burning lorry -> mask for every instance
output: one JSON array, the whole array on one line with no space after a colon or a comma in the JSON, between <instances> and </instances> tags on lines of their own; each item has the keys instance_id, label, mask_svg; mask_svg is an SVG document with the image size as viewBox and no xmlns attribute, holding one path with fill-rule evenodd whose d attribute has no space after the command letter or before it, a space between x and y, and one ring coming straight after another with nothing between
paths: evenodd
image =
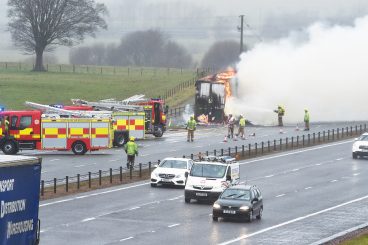
<instances>
[{"instance_id":1,"label":"burning lorry","mask_svg":"<svg viewBox=\"0 0 368 245\"><path fill-rule=\"evenodd\" d=\"M224 111L226 100L232 95L231 86L231 81L235 76L235 70L231 69L226 70L226 71L204 77L196 81L195 107L194 111L196 120L202 123L223 123L225 115Z\"/></svg>"}]
</instances>

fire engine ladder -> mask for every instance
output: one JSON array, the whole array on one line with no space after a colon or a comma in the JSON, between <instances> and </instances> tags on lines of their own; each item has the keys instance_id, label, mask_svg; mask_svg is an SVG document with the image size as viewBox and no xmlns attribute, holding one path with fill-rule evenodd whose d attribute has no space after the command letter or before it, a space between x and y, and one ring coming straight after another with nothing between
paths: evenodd
<instances>
[{"instance_id":1,"label":"fire engine ladder","mask_svg":"<svg viewBox=\"0 0 368 245\"><path fill-rule=\"evenodd\" d=\"M92 102L80 99L73 99L71 100L74 105L86 105L105 110L116 111L143 111L143 107L139 105L134 105L130 104L133 103L141 101L145 101L144 96L145 95L136 95L121 101L118 101L114 99L109 99L101 100L96 102Z\"/></svg>"},{"instance_id":2,"label":"fire engine ladder","mask_svg":"<svg viewBox=\"0 0 368 245\"><path fill-rule=\"evenodd\" d=\"M78 111L68 110L57 108L47 105L40 104L26 101L24 104L29 107L42 111L46 117L55 117L59 116L77 117L98 118L106 118L111 117L111 112L109 111Z\"/></svg>"}]
</instances>

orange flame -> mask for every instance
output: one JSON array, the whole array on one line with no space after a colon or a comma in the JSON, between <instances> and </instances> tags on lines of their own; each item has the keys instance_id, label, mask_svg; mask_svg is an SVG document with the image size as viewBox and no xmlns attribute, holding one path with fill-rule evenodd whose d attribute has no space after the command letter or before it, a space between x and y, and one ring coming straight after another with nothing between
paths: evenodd
<instances>
[{"instance_id":1,"label":"orange flame","mask_svg":"<svg viewBox=\"0 0 368 245\"><path fill-rule=\"evenodd\" d=\"M229 69L223 72L219 72L221 73L216 74L216 82L219 82L224 84L225 86L225 98L227 99L232 96L231 87L231 79L236 76L236 72L234 69L230 68L227 68Z\"/></svg>"}]
</instances>

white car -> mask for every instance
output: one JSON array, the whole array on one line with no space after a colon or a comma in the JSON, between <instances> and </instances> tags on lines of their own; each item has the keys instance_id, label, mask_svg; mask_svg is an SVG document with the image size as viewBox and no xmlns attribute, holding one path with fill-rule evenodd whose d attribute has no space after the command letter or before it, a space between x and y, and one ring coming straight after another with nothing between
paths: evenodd
<instances>
[{"instance_id":1,"label":"white car","mask_svg":"<svg viewBox=\"0 0 368 245\"><path fill-rule=\"evenodd\" d=\"M185 158L165 158L156 168L151 174L151 187L155 187L159 184L166 185L170 185L185 186L186 180L186 173L190 173L189 172L193 164L193 160Z\"/></svg>"},{"instance_id":2,"label":"white car","mask_svg":"<svg viewBox=\"0 0 368 245\"><path fill-rule=\"evenodd\" d=\"M353 145L352 150L352 157L355 159L362 156L368 156L368 133L364 133L358 138L356 140Z\"/></svg>"}]
</instances>

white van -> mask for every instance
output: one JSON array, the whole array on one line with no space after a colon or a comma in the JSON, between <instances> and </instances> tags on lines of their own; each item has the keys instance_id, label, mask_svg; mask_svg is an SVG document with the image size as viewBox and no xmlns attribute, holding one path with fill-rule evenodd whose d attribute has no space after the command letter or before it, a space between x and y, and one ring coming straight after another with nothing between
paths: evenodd
<instances>
[{"instance_id":1,"label":"white van","mask_svg":"<svg viewBox=\"0 0 368 245\"><path fill-rule=\"evenodd\" d=\"M190 173L188 174L187 181L185 187L185 202L188 203L193 199L198 200L205 200L214 201L218 198L222 191L230 186L234 185L239 184L240 178L240 170L239 163L236 162L234 158L225 157L215 158L208 157L206 160L211 160L209 161L195 162L192 167Z\"/></svg>"}]
</instances>

